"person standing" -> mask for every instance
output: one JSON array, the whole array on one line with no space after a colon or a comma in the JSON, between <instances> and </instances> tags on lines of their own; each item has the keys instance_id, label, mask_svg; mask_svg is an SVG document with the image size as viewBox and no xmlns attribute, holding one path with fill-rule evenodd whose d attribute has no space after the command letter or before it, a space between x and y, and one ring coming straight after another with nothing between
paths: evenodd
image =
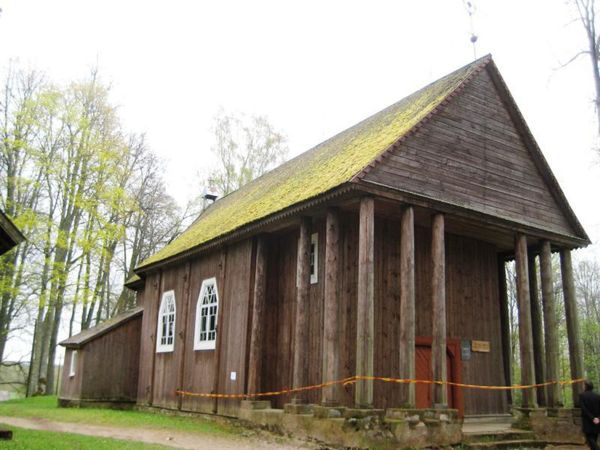
<instances>
[{"instance_id":1,"label":"person standing","mask_svg":"<svg viewBox=\"0 0 600 450\"><path fill-rule=\"evenodd\" d=\"M593 391L593 384L587 379L584 383L585 390L579 396L582 421L582 430L585 436L586 442L591 450L600 450L597 441L600 430L600 395Z\"/></svg>"}]
</instances>

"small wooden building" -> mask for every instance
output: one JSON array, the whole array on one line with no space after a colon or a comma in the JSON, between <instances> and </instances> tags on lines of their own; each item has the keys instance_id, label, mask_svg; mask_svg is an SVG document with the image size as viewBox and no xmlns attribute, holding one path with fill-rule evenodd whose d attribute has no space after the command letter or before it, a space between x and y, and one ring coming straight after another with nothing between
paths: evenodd
<instances>
[{"instance_id":1,"label":"small wooden building","mask_svg":"<svg viewBox=\"0 0 600 450\"><path fill-rule=\"evenodd\" d=\"M64 406L110 405L112 407L130 407L136 404L139 366L141 326L143 308L138 307L84 331L61 342L61 346L66 348L59 395L59 405Z\"/></svg>"},{"instance_id":2,"label":"small wooden building","mask_svg":"<svg viewBox=\"0 0 600 450\"><path fill-rule=\"evenodd\" d=\"M561 253L571 343L573 347L573 375L581 371L576 332L570 250L589 244L588 237L575 216L491 58L487 56L452 73L291 160L211 205L181 236L138 266L137 302L144 309L141 330L137 403L162 408L237 416L239 400L203 398L177 393L255 393L311 385L357 375L458 381L482 385L510 384L508 315L504 263L513 257L517 262L522 372L522 383L529 384L541 376L555 380L558 373L555 308L549 266L551 252ZM277 408L289 402L373 408L451 406L468 415L508 413L511 396L505 391L461 390L410 384L404 385L361 380L355 384L269 398ZM538 253L543 281L543 303L529 292ZM544 347L531 330L543 322L546 334ZM559 393L552 390L548 405L560 405ZM537 399L525 392L524 406L535 406ZM533 354L548 356L536 367Z\"/></svg>"},{"instance_id":3,"label":"small wooden building","mask_svg":"<svg viewBox=\"0 0 600 450\"><path fill-rule=\"evenodd\" d=\"M14 224L6 215L1 209L0 211L0 255L4 254L20 243L25 240L25 238L20 231Z\"/></svg>"}]
</instances>

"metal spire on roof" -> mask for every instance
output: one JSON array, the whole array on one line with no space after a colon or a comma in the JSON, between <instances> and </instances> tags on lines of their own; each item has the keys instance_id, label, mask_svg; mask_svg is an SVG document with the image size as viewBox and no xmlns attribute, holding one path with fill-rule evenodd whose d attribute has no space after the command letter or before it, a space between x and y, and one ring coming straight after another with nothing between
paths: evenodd
<instances>
[{"instance_id":1,"label":"metal spire on roof","mask_svg":"<svg viewBox=\"0 0 600 450\"><path fill-rule=\"evenodd\" d=\"M473 47L473 55L474 59L477 59L476 43L478 38L474 31L474 24L473 17L476 11L476 8L473 2L468 0L463 0L464 5L468 15L469 15L470 29L471 36L470 37L470 41Z\"/></svg>"}]
</instances>

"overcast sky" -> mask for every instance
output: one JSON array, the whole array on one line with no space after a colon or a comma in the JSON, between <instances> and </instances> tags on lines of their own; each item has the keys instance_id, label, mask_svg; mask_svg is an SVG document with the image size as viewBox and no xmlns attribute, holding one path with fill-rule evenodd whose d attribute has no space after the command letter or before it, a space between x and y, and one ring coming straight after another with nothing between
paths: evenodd
<instances>
[{"instance_id":1,"label":"overcast sky","mask_svg":"<svg viewBox=\"0 0 600 450\"><path fill-rule=\"evenodd\" d=\"M46 72L51 80L66 81L85 77L91 67L98 63L104 81L112 84L112 101L119 105L122 118L128 130L147 133L149 145L165 159L170 192L181 201L200 188L193 185L195 174L210 163L210 128L217 109L265 115L288 136L291 156L298 154L437 78L473 60L473 50L469 40L469 20L462 0L407 1L227 1L201 2L0 0L0 66L6 67L11 58ZM592 200L599 188L598 168L593 168L594 122L589 62L583 58L565 69L556 69L584 45L584 36L565 0L527 1L474 1L478 57L491 52L568 197L590 233L597 237L600 218Z\"/></svg>"},{"instance_id":2,"label":"overcast sky","mask_svg":"<svg viewBox=\"0 0 600 450\"><path fill-rule=\"evenodd\" d=\"M0 0L0 67L5 68L12 58L24 66L44 70L50 79L62 82L85 77L91 67L98 63L103 81L112 84L112 101L119 106L123 122L129 131L146 133L149 146L164 158L169 192L182 203L201 188L194 185L194 175L210 164L211 121L221 106L227 111L266 115L274 125L288 136L291 157L300 153L473 59L469 20L462 0L414 1L216 1L94 1ZM596 142L590 62L583 58L563 69L558 67L585 46L585 36L565 0L475 0L474 28L478 35L477 56L491 53L577 215L594 241L600 239L600 213L597 202L600 191L600 157L592 152ZM584 254L600 254L595 245Z\"/></svg>"}]
</instances>

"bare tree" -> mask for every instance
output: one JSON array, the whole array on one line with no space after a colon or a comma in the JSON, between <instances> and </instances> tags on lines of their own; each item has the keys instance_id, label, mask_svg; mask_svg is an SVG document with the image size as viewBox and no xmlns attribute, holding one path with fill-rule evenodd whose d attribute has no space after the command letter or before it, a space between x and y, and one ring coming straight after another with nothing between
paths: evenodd
<instances>
[{"instance_id":1,"label":"bare tree","mask_svg":"<svg viewBox=\"0 0 600 450\"><path fill-rule=\"evenodd\" d=\"M597 16L597 4L596 0L569 0L573 4L577 12L577 17L581 24L586 36L586 44L585 49L579 52L568 61L565 65L569 64L580 56L587 55L591 64L593 81L595 90L595 97L594 101L597 117L597 122L598 132L600 136L600 37L598 34L596 26Z\"/></svg>"},{"instance_id":2,"label":"bare tree","mask_svg":"<svg viewBox=\"0 0 600 450\"><path fill-rule=\"evenodd\" d=\"M215 141L212 150L218 159L218 167L211 172L209 178L209 185L220 194L225 195L235 190L284 161L288 151L285 136L274 129L265 116L250 116L227 114L221 111L215 118L215 123L213 128Z\"/></svg>"}]
</instances>

